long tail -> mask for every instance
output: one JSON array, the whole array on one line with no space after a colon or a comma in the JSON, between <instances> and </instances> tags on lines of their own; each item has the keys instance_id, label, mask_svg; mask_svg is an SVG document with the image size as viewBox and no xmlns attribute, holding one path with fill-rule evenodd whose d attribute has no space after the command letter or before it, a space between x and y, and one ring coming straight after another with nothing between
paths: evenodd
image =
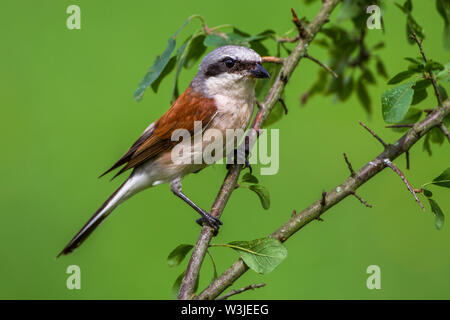
<instances>
[{"instance_id":1,"label":"long tail","mask_svg":"<svg viewBox=\"0 0 450 320\"><path fill-rule=\"evenodd\" d=\"M118 205L130 197L138 191L133 187L135 187L131 177L123 183L103 204L94 214L81 229L73 238L64 248L58 255L57 258L62 255L66 255L70 253L82 244L83 242Z\"/></svg>"}]
</instances>

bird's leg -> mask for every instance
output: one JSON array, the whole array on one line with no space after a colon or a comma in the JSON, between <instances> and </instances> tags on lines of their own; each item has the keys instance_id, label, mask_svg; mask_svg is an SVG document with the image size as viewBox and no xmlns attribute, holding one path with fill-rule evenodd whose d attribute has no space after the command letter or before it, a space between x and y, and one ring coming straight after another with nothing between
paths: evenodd
<instances>
[{"instance_id":1,"label":"bird's leg","mask_svg":"<svg viewBox=\"0 0 450 320\"><path fill-rule=\"evenodd\" d=\"M236 150L235 148L232 156L233 158L233 164L243 164L245 168L249 168L251 174L252 172L252 168L250 164L248 159L251 155L248 143L245 143L244 151L240 145ZM231 164L227 164L226 168L229 169L231 166Z\"/></svg>"},{"instance_id":2,"label":"bird's leg","mask_svg":"<svg viewBox=\"0 0 450 320\"><path fill-rule=\"evenodd\" d=\"M207 212L199 207L191 200L184 194L182 192L181 178L176 178L170 182L170 187L173 193L184 201L189 205L202 216L195 221L200 225L204 225L202 224L205 223L215 229L215 233L213 234L217 235L219 227L223 224L219 219L211 215Z\"/></svg>"}]
</instances>

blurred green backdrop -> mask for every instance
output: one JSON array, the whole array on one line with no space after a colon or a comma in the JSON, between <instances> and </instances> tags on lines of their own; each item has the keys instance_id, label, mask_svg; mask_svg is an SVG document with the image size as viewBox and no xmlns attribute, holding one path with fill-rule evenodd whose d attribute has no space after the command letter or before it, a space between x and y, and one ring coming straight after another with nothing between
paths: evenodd
<instances>
[{"instance_id":1,"label":"blurred green backdrop","mask_svg":"<svg viewBox=\"0 0 450 320\"><path fill-rule=\"evenodd\" d=\"M172 283L186 265L171 269L166 264L166 256L179 243L195 243L200 230L194 221L198 215L173 195L167 185L142 192L124 204L72 255L54 260L59 251L121 181L98 180L97 176L115 161L145 128L169 107L173 75L163 83L157 96L149 91L139 104L131 97L146 70L166 45L168 37L193 13L202 14L211 26L230 22L252 34L270 28L281 34L291 28L289 8L294 7L300 16L314 17L321 3L306 6L300 1L168 1L2 1L0 5L0 31L1 35L0 68L1 133L2 149L0 191L1 195L0 250L0 299L170 299ZM265 281L266 288L246 293L240 298L309 299L333 299L450 298L450 226L448 222L440 232L434 228L434 218L429 208L423 213L401 181L393 172L385 170L358 191L360 195L375 206L371 209L364 208L355 198L348 198L325 214L323 222L313 222L286 243L290 255L273 273L263 276L249 272L235 284L235 288ZM331 189L349 175L341 154L346 151L356 169L381 152L380 145L357 124L363 119L387 141L393 141L400 135L384 128L379 97L387 87L385 79L378 79L378 86L370 91L375 111L369 120L354 96L345 104L334 103L332 98L313 97L303 109L297 100L317 76L318 66L303 59L285 91L290 114L272 127L280 129L280 169L277 175L260 177L260 182L270 189L272 206L269 211L263 210L255 194L238 189L231 198L222 218L224 225L215 241L250 240L267 235L288 218L293 209L301 210L320 197L321 191ZM387 47L380 52L391 76L407 67L402 56L417 56L417 48L406 43L403 14L391 2L385 14L386 35L379 30L368 31L371 44L384 39ZM450 149L447 143L438 149L433 145L434 157L429 157L418 143L411 151L412 169L406 174L416 187L434 178L449 165ZM434 1L414 1L415 16L425 29L427 36L424 47L430 57L444 63L448 57L442 46L442 22L434 8ZM203 207L210 207L226 172L223 166L217 165L185 179L183 190ZM82 30L66 29L66 7L74 3L81 7ZM67 290L65 269L73 263L81 267L81 290ZM212 248L220 272L236 260L238 254L225 248ZM373 264L381 266L381 290L368 290L366 268ZM432 188L444 212L450 213L450 198L444 189ZM204 287L212 277L211 263L205 260L199 287ZM196 71L194 67L182 73L179 86L184 89ZM325 52L313 44L309 51L315 57L325 59ZM426 100L432 108L436 103L431 94ZM400 168L406 169L403 157L396 161Z\"/></svg>"}]
</instances>

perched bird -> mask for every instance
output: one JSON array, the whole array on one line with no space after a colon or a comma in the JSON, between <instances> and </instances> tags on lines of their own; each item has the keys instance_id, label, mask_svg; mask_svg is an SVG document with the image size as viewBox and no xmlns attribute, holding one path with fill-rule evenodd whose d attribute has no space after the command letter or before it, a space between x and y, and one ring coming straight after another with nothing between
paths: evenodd
<instances>
[{"instance_id":1,"label":"perched bird","mask_svg":"<svg viewBox=\"0 0 450 320\"><path fill-rule=\"evenodd\" d=\"M163 116L148 126L144 132L123 156L110 168L102 176L122 166L116 176L128 170L133 169L129 177L104 203L58 255L67 254L77 248L118 205L140 191L169 181L172 192L182 199L198 212L201 216L200 222L205 223L217 230L222 222L199 207L182 192L181 180L185 175L199 171L208 165L201 159L202 153L197 151L196 144L200 143L203 147L214 142L195 139L195 134L205 135L212 129L221 131L225 137L227 129L246 129L250 121L254 104L254 91L256 78L270 78L269 73L263 68L261 58L255 51L245 47L228 45L216 49L205 56L200 65L198 72L188 87L176 100ZM187 144L188 155L193 160L186 163L173 162L172 157L172 151L182 143ZM180 142L172 139L172 135L176 129L184 129L193 134L192 140ZM194 133L194 122L201 124L202 132ZM221 147L224 151L226 146L222 143Z\"/></svg>"}]
</instances>

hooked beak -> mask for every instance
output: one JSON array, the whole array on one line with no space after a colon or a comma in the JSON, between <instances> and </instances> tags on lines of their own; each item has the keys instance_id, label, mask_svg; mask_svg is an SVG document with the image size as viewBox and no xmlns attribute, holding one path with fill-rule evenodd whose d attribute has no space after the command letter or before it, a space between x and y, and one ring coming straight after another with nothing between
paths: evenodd
<instances>
[{"instance_id":1,"label":"hooked beak","mask_svg":"<svg viewBox=\"0 0 450 320\"><path fill-rule=\"evenodd\" d=\"M250 70L249 71L251 75L255 78L270 78L270 74L267 71L262 65L258 63L254 69Z\"/></svg>"}]
</instances>

